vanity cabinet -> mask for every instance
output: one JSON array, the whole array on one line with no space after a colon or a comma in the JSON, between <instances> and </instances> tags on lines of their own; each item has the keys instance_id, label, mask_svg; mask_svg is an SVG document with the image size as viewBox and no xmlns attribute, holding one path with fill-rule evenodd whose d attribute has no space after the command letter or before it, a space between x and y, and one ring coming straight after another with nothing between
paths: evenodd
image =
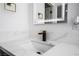
<instances>
[{"instance_id":1,"label":"vanity cabinet","mask_svg":"<svg viewBox=\"0 0 79 59\"><path fill-rule=\"evenodd\" d=\"M14 55L2 47L0 47L0 56L14 56Z\"/></svg>"}]
</instances>

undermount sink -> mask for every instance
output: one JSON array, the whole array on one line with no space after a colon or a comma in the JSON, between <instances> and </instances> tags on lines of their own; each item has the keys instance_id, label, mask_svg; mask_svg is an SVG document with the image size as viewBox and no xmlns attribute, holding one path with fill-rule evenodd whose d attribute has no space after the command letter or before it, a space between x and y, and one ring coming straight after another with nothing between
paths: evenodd
<instances>
[{"instance_id":1,"label":"undermount sink","mask_svg":"<svg viewBox=\"0 0 79 59\"><path fill-rule=\"evenodd\" d=\"M54 44L50 44L50 43L37 40L31 40L26 43L28 44L24 43L23 45L20 46L23 48L25 48L26 52L27 50L26 55L30 54L28 55L42 55L43 54L55 46ZM27 52L28 52L28 53L27 54Z\"/></svg>"},{"instance_id":2,"label":"undermount sink","mask_svg":"<svg viewBox=\"0 0 79 59\"><path fill-rule=\"evenodd\" d=\"M42 54L46 52L50 49L56 45L52 44L46 42L34 40L31 40L32 44L33 44L34 48L38 50L37 52L38 54Z\"/></svg>"}]
</instances>

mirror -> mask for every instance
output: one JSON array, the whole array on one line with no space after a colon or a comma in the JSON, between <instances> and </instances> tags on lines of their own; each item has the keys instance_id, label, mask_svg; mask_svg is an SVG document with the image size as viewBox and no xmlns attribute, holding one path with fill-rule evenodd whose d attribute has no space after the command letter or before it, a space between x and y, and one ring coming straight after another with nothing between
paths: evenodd
<instances>
[{"instance_id":1,"label":"mirror","mask_svg":"<svg viewBox=\"0 0 79 59\"><path fill-rule=\"evenodd\" d=\"M45 19L62 19L63 17L63 13L62 15L63 11L63 5L59 3L53 4L49 3L45 3Z\"/></svg>"},{"instance_id":2,"label":"mirror","mask_svg":"<svg viewBox=\"0 0 79 59\"><path fill-rule=\"evenodd\" d=\"M37 19L35 20L37 24L66 23L67 22L67 9L68 9L68 4L65 3L36 3L36 4L35 3L33 8L35 9L33 10L34 13L37 13L33 15L36 15L36 16L34 16ZM36 10L35 10L36 9ZM37 17L37 18L36 17Z\"/></svg>"}]
</instances>

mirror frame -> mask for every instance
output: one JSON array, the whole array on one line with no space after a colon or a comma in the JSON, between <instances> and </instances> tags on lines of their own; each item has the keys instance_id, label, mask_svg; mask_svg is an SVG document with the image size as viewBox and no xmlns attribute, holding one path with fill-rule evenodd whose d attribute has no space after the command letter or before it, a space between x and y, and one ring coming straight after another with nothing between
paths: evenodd
<instances>
[{"instance_id":1,"label":"mirror frame","mask_svg":"<svg viewBox=\"0 0 79 59\"><path fill-rule=\"evenodd\" d=\"M36 17L34 16L34 14L36 10L35 10L36 8L34 7L34 5L33 5L33 24L53 24L54 23L54 24L57 24L57 23L67 23L68 5L67 3L62 3L62 5L64 5L64 9L63 12L65 13L63 14L63 19L60 20L59 18L58 20L56 19L57 21L51 19L51 20L45 20L45 19L35 19ZM45 8L45 3L43 3ZM42 15L41 13L40 15ZM45 16L42 16L45 17ZM36 5L35 5L36 6ZM35 17L35 18L34 17Z\"/></svg>"},{"instance_id":2,"label":"mirror frame","mask_svg":"<svg viewBox=\"0 0 79 59\"><path fill-rule=\"evenodd\" d=\"M68 11L67 13L68 9L68 4L66 2L65 7L64 14L64 18L63 19L65 20L61 21L57 21L57 23L67 23L67 17Z\"/></svg>"}]
</instances>

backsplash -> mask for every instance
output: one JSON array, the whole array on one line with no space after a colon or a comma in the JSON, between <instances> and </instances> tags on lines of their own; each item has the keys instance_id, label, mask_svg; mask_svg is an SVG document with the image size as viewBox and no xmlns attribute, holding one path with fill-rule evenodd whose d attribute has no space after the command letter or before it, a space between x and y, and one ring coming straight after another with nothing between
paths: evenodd
<instances>
[{"instance_id":1,"label":"backsplash","mask_svg":"<svg viewBox=\"0 0 79 59\"><path fill-rule=\"evenodd\" d=\"M41 36L38 35L38 33L44 30L48 31L47 32L47 40L55 40L56 39L57 41L57 38L61 37L66 33L70 32L72 29L71 19L72 20L76 19L76 18L79 14L78 9L79 11L79 4L74 4L70 3L72 4L68 4L68 22L64 24L63 23L61 24L52 24L38 25L34 25L33 22L33 16L32 18L33 13L32 15L33 9L32 11L33 7L32 5L34 4L29 4L29 13L30 11L29 16L29 38L32 39L37 39L41 40Z\"/></svg>"},{"instance_id":2,"label":"backsplash","mask_svg":"<svg viewBox=\"0 0 79 59\"><path fill-rule=\"evenodd\" d=\"M0 19L1 17L0 22L0 43L2 41L6 41L11 40L22 37L25 37L26 35L27 39L40 39L41 41L41 36L38 35L38 33L44 30L48 31L47 32L47 40L55 40L53 41L58 40L58 38L62 38L63 35L71 31L72 29L71 20L74 19L72 20L76 19L77 16L79 16L79 11L78 13L79 9L79 4L75 3L77 4L73 3L75 4L70 3L72 4L68 4L68 22L63 24L64 23L60 24L50 24L38 25L34 25L33 22L33 9L32 11L33 7L33 4L32 3L29 3L25 4L16 4L17 7L16 12L17 13L11 13L13 12L6 11L2 9L4 5L2 3L0 6L1 7L0 12L1 14Z\"/></svg>"},{"instance_id":3,"label":"backsplash","mask_svg":"<svg viewBox=\"0 0 79 59\"><path fill-rule=\"evenodd\" d=\"M26 41L28 38L28 9L29 7L27 2L27 4L25 3L17 3L16 6L16 12L12 12L4 9L4 3L0 3L0 42L3 42L13 40L19 39L19 40L24 38L25 36L27 38Z\"/></svg>"},{"instance_id":4,"label":"backsplash","mask_svg":"<svg viewBox=\"0 0 79 59\"><path fill-rule=\"evenodd\" d=\"M11 32L0 32L0 42L4 42L14 40L19 40L24 38L27 38L28 37L27 32L23 32L19 31L17 32L13 32L9 31ZM27 40L28 39L26 39L26 40Z\"/></svg>"}]
</instances>

